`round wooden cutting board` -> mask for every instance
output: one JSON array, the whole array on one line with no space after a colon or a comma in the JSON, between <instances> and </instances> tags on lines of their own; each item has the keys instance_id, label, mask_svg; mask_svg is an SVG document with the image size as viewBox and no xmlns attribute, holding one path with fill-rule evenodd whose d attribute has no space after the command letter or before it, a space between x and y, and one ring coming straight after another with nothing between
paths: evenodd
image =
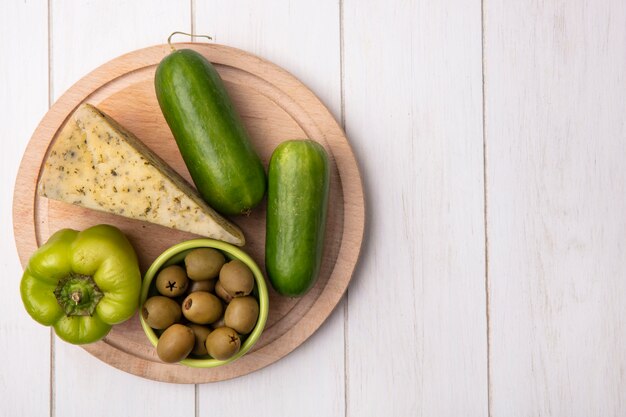
<instances>
[{"instance_id":1,"label":"round wooden cutting board","mask_svg":"<svg viewBox=\"0 0 626 417\"><path fill-rule=\"evenodd\" d=\"M275 65L237 49L213 44L180 43L173 46L197 50L215 64L250 134L254 146L266 167L272 152L281 141L297 138L311 138L322 144L330 155L331 173L329 204L322 269L316 286L302 298L292 299L280 296L270 289L270 311L265 331L251 352L231 364L213 369L199 369L161 362L141 329L137 316L113 329L104 340L83 347L89 352L110 365L139 376L167 382L200 383L223 380L247 374L275 362L295 349L316 331L339 302L349 283L358 258L364 232L364 200L361 180L356 160L344 133L327 109L312 92L290 74ZM14 233L21 262L25 266L31 254L57 230L68 227L80 230L96 224L105 223L116 225L128 236L137 251L143 274L157 256L168 247L198 236L147 223L86 209L36 196L36 186L47 151L66 119L81 102L88 102L103 110L132 132L192 184L191 179L157 103L153 82L156 66L171 50L167 44L131 52L101 66L75 84L52 107L38 126L25 151L16 182L13 206ZM230 217L244 232L247 243L244 249L264 268L265 200L250 216Z\"/></svg>"}]
</instances>

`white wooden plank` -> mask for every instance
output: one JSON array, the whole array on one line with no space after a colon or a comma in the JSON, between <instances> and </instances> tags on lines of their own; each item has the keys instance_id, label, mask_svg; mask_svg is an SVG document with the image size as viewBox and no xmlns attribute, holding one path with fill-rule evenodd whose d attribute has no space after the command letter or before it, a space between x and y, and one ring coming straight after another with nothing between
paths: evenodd
<instances>
[{"instance_id":1,"label":"white wooden plank","mask_svg":"<svg viewBox=\"0 0 626 417\"><path fill-rule=\"evenodd\" d=\"M269 2L260 2L249 0L240 0L225 2L214 0L195 0L195 34L207 34L213 37L215 42L238 48L257 55L278 65L291 73L311 89L331 111L337 119L341 119L340 109L341 105L339 6L336 1L326 0L315 2L294 2L287 0L273 0ZM186 37L179 37L181 41Z\"/></svg>"},{"instance_id":2,"label":"white wooden plank","mask_svg":"<svg viewBox=\"0 0 626 417\"><path fill-rule=\"evenodd\" d=\"M0 211L4 220L0 223L0 238L1 268L3 275L3 289L0 293L0 370L0 415L12 416L47 415L50 409L50 330L38 324L29 317L22 304L19 289L22 272L15 245L11 220L13 189L19 164L26 145L39 120L48 108L48 65L47 6L45 2L25 2L9 1L0 3L0 37L3 41L4 57L0 62L0 113L2 117L2 150L0 156Z\"/></svg>"},{"instance_id":3,"label":"white wooden plank","mask_svg":"<svg viewBox=\"0 0 626 417\"><path fill-rule=\"evenodd\" d=\"M285 416L312 417L345 415L343 344L343 301L320 329L310 338L293 352L272 365L242 377L217 383L198 385L198 416L209 417L218 415L229 416L251 415L268 417Z\"/></svg>"},{"instance_id":4,"label":"white wooden plank","mask_svg":"<svg viewBox=\"0 0 626 417\"><path fill-rule=\"evenodd\" d=\"M189 0L159 0L153 1L145 0L135 1L113 0L104 2L96 0L86 0L78 3L70 0L51 0L52 8L52 32L53 38L52 51L53 94L57 98L80 78L100 65L120 55L133 50L153 45L166 43L168 37L174 30L191 31L191 10Z\"/></svg>"},{"instance_id":5,"label":"white wooden plank","mask_svg":"<svg viewBox=\"0 0 626 417\"><path fill-rule=\"evenodd\" d=\"M305 2L293 3L289 1L256 2L249 0L240 0L232 2L195 1L195 33L212 35L216 42L240 48L273 62L289 71L310 87L340 120L341 105L339 23L339 4L335 1ZM344 415L344 321L343 308L339 307L333 315L313 337L293 353L267 368L236 380L217 384L199 386L199 415L206 416L215 414L269 416L295 415L302 416Z\"/></svg>"},{"instance_id":6,"label":"white wooden plank","mask_svg":"<svg viewBox=\"0 0 626 417\"><path fill-rule=\"evenodd\" d=\"M626 122L626 5L625 1L510 2L496 0L485 2L486 117L491 345L492 416L626 416L626 304L622 300L626 292L626 198Z\"/></svg>"},{"instance_id":7,"label":"white wooden plank","mask_svg":"<svg viewBox=\"0 0 626 417\"><path fill-rule=\"evenodd\" d=\"M67 0L52 0L52 72L53 90L56 98L81 77L99 65L119 55L143 47L165 42L169 34L175 30L190 30L191 14L189 1L157 1L149 0L128 2L121 0L102 2L95 1L75 2ZM57 339L55 343L55 372L54 389L55 413L59 416L83 416L88 409L95 415L109 415L192 416L195 412L195 394L193 385L174 385L145 380L110 367L77 347L69 345Z\"/></svg>"},{"instance_id":8,"label":"white wooden plank","mask_svg":"<svg viewBox=\"0 0 626 417\"><path fill-rule=\"evenodd\" d=\"M364 176L369 215L365 250L348 298L348 367L347 409L350 416L486 416L488 411L483 169L481 38L481 2L421 0L410 2L361 1L345 0L343 4L345 116L347 133L357 152Z\"/></svg>"}]
</instances>

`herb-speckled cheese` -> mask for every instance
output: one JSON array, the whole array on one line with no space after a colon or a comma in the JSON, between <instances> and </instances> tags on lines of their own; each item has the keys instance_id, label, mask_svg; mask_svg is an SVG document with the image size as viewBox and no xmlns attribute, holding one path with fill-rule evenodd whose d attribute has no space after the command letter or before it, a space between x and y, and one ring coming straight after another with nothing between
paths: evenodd
<instances>
[{"instance_id":1,"label":"herb-speckled cheese","mask_svg":"<svg viewBox=\"0 0 626 417\"><path fill-rule=\"evenodd\" d=\"M112 213L130 218L141 220L221 240L242 246L245 242L242 232L207 205L190 185L138 139L108 116L89 104L82 104L71 116L50 150L38 186L39 195L96 210Z\"/></svg>"}]
</instances>

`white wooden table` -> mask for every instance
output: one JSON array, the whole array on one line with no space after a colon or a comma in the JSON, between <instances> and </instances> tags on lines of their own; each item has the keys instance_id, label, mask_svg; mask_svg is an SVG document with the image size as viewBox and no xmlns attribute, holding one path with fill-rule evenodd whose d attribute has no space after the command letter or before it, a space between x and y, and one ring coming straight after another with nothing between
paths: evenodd
<instances>
[{"instance_id":1,"label":"white wooden table","mask_svg":"<svg viewBox=\"0 0 626 417\"><path fill-rule=\"evenodd\" d=\"M622 0L535 0L294 1L112 0L108 1L4 0L0 4L0 103L2 146L0 153L2 288L0 292L0 415L7 416L356 416L626 416L626 178L626 2ZM195 386L158 383L124 373L63 342L26 316L19 297L20 268L13 239L11 213L13 183L23 150L36 125L51 104L74 82L97 66L125 52L162 42L174 29L212 35L216 41L262 56L292 72L319 96L345 128L361 166L367 200L367 230L362 255L347 296L324 326L298 350L267 368L236 380Z\"/></svg>"}]
</instances>

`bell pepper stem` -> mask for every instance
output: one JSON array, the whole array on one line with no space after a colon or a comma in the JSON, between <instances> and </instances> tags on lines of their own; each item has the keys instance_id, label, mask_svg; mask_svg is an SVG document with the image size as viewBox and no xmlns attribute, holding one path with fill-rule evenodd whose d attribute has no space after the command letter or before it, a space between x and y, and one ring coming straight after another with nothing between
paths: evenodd
<instances>
[{"instance_id":1,"label":"bell pepper stem","mask_svg":"<svg viewBox=\"0 0 626 417\"><path fill-rule=\"evenodd\" d=\"M77 306L79 304L82 298L81 294L79 291L75 291L71 293L71 298Z\"/></svg>"},{"instance_id":2,"label":"bell pepper stem","mask_svg":"<svg viewBox=\"0 0 626 417\"><path fill-rule=\"evenodd\" d=\"M97 305L104 295L94 281L92 276L71 273L59 281L54 293L57 301L67 316L92 316Z\"/></svg>"}]
</instances>

